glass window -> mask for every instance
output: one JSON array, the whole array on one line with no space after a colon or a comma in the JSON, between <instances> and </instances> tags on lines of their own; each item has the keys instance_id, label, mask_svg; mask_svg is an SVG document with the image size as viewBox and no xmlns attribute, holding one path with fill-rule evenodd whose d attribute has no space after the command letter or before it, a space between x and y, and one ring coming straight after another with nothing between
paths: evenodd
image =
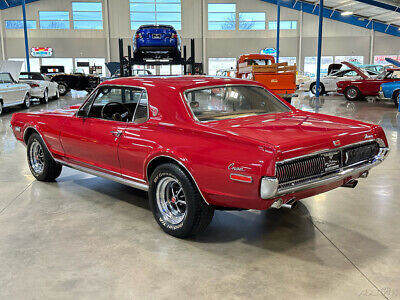
<instances>
[{"instance_id":1,"label":"glass window","mask_svg":"<svg viewBox=\"0 0 400 300\"><path fill-rule=\"evenodd\" d=\"M96 74L104 76L106 73L105 58L81 58L81 57L75 59L75 64L76 70L80 69L84 72L81 73L90 74ZM79 63L86 63L84 67Z\"/></svg>"},{"instance_id":2,"label":"glass window","mask_svg":"<svg viewBox=\"0 0 400 300\"><path fill-rule=\"evenodd\" d=\"M72 10L74 26L74 29L82 29L103 30L102 2L72 2Z\"/></svg>"},{"instance_id":3,"label":"glass window","mask_svg":"<svg viewBox=\"0 0 400 300\"><path fill-rule=\"evenodd\" d=\"M356 65L362 65L364 61L364 57L362 56L335 56L335 63L340 63L344 61L350 62Z\"/></svg>"},{"instance_id":4,"label":"glass window","mask_svg":"<svg viewBox=\"0 0 400 300\"><path fill-rule=\"evenodd\" d=\"M181 30L181 0L130 0L130 11L131 29L133 30L137 29L142 25L169 25L173 26L177 30Z\"/></svg>"},{"instance_id":5,"label":"glass window","mask_svg":"<svg viewBox=\"0 0 400 300\"><path fill-rule=\"evenodd\" d=\"M314 78L316 77L317 65L317 57L305 57L304 62L304 75L310 77L310 78ZM321 76L323 76L327 75L329 65L333 63L333 57L331 56L322 56L321 59Z\"/></svg>"},{"instance_id":6,"label":"glass window","mask_svg":"<svg viewBox=\"0 0 400 300\"><path fill-rule=\"evenodd\" d=\"M12 78L9 73L0 73L0 82L3 83L10 83L14 82Z\"/></svg>"},{"instance_id":7,"label":"glass window","mask_svg":"<svg viewBox=\"0 0 400 300\"><path fill-rule=\"evenodd\" d=\"M280 24L280 29L283 30L293 30L297 29L297 21L281 21ZM269 30L277 30L277 21L269 21L268 28L269 26Z\"/></svg>"},{"instance_id":8,"label":"glass window","mask_svg":"<svg viewBox=\"0 0 400 300\"><path fill-rule=\"evenodd\" d=\"M19 77L19 80L40 80L42 81L46 79L39 73L21 73Z\"/></svg>"},{"instance_id":9,"label":"glass window","mask_svg":"<svg viewBox=\"0 0 400 300\"><path fill-rule=\"evenodd\" d=\"M23 21L21 20L6 20L5 23L5 28L8 29L23 29L24 27ZM27 29L36 29L36 21L34 20L27 20Z\"/></svg>"},{"instance_id":10,"label":"glass window","mask_svg":"<svg viewBox=\"0 0 400 300\"><path fill-rule=\"evenodd\" d=\"M134 121L136 123L143 123L147 121L148 119L148 101L147 92L143 90L143 91L141 94L140 100L138 104L135 112Z\"/></svg>"},{"instance_id":11,"label":"glass window","mask_svg":"<svg viewBox=\"0 0 400 300\"><path fill-rule=\"evenodd\" d=\"M208 6L208 30L236 30L236 4L226 3L209 3Z\"/></svg>"},{"instance_id":12,"label":"glass window","mask_svg":"<svg viewBox=\"0 0 400 300\"><path fill-rule=\"evenodd\" d=\"M231 119L248 116L274 113L287 112L291 110L269 92L263 88L248 85L242 86L223 86L210 88L206 88L188 92L186 94L186 99L195 117L200 121L209 121L227 119Z\"/></svg>"},{"instance_id":13,"label":"glass window","mask_svg":"<svg viewBox=\"0 0 400 300\"><path fill-rule=\"evenodd\" d=\"M297 58L295 57L281 57L280 55L279 60L280 63L284 62L287 62L289 66L290 65L295 65L297 60Z\"/></svg>"},{"instance_id":14,"label":"glass window","mask_svg":"<svg viewBox=\"0 0 400 300\"><path fill-rule=\"evenodd\" d=\"M239 13L239 30L265 30L266 27L265 22L265 13L261 12L249 12L245 13Z\"/></svg>"},{"instance_id":15,"label":"glass window","mask_svg":"<svg viewBox=\"0 0 400 300\"><path fill-rule=\"evenodd\" d=\"M39 11L39 16L40 28L43 29L68 29L70 28L69 17L69 12L67 11Z\"/></svg>"},{"instance_id":16,"label":"glass window","mask_svg":"<svg viewBox=\"0 0 400 300\"><path fill-rule=\"evenodd\" d=\"M208 74L211 75L217 75L217 71L219 73L223 73L223 71L228 70L232 70L236 68L236 58L209 58L208 61Z\"/></svg>"},{"instance_id":17,"label":"glass window","mask_svg":"<svg viewBox=\"0 0 400 300\"><path fill-rule=\"evenodd\" d=\"M137 105L140 99L143 90L139 89L128 88L112 87L107 86L100 88L98 93L90 109L89 116L93 118L98 118L117 121L128 122L132 120Z\"/></svg>"},{"instance_id":18,"label":"glass window","mask_svg":"<svg viewBox=\"0 0 400 300\"><path fill-rule=\"evenodd\" d=\"M30 63L30 71L33 72L40 72L40 62L39 58L31 58L29 59ZM21 70L23 72L27 72L27 68L26 59L24 58L11 58L8 60L17 61L22 61L23 63Z\"/></svg>"}]
</instances>

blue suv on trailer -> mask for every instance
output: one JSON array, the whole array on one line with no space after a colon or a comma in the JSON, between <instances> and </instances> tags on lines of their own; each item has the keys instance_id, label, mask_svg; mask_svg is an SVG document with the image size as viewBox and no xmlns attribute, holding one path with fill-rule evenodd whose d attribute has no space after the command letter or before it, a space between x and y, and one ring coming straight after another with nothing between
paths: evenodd
<instances>
[{"instance_id":1,"label":"blue suv on trailer","mask_svg":"<svg viewBox=\"0 0 400 300\"><path fill-rule=\"evenodd\" d=\"M136 32L133 40L134 50L134 58L175 58L173 59L181 58L181 41L180 37L177 32L172 26L168 25L142 25Z\"/></svg>"}]
</instances>

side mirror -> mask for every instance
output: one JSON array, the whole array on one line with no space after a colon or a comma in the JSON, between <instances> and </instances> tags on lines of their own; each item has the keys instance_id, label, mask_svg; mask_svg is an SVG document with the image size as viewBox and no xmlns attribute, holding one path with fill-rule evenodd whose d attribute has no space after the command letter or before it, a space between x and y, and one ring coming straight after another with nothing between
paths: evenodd
<instances>
[{"instance_id":1,"label":"side mirror","mask_svg":"<svg viewBox=\"0 0 400 300\"><path fill-rule=\"evenodd\" d=\"M86 111L84 110L78 110L76 114L77 118L78 117L86 118L87 116Z\"/></svg>"}]
</instances>

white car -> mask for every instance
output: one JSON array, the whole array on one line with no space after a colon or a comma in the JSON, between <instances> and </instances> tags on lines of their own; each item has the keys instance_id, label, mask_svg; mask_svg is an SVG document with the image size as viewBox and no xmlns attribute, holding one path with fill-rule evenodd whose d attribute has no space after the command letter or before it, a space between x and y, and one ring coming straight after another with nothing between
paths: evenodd
<instances>
[{"instance_id":1,"label":"white car","mask_svg":"<svg viewBox=\"0 0 400 300\"><path fill-rule=\"evenodd\" d=\"M59 94L58 85L56 82L52 82L47 76L38 72L20 72L19 80L24 82L30 85L31 89L31 94L30 92L32 98L39 98L42 103L47 103L50 98L55 99L59 99Z\"/></svg>"},{"instance_id":2,"label":"white car","mask_svg":"<svg viewBox=\"0 0 400 300\"><path fill-rule=\"evenodd\" d=\"M356 72L350 69L338 71L325 76L321 77L320 82L320 94L324 94L330 92L337 92L337 87L336 83L340 81L346 80L357 80L361 78ZM316 91L316 79L314 78L303 83L299 85L299 91L311 91L314 95ZM371 76L377 76L378 74L372 71L366 70Z\"/></svg>"},{"instance_id":3,"label":"white car","mask_svg":"<svg viewBox=\"0 0 400 300\"><path fill-rule=\"evenodd\" d=\"M10 73L2 72L0 75L0 116L2 113L4 107L8 107L12 106L21 105L25 108L30 108L30 87L28 84L16 82L13 78Z\"/></svg>"},{"instance_id":4,"label":"white car","mask_svg":"<svg viewBox=\"0 0 400 300\"><path fill-rule=\"evenodd\" d=\"M305 84L304 83L309 81L310 79L311 78L305 75L299 74L297 74L296 77L296 86L300 86L301 84Z\"/></svg>"}]
</instances>

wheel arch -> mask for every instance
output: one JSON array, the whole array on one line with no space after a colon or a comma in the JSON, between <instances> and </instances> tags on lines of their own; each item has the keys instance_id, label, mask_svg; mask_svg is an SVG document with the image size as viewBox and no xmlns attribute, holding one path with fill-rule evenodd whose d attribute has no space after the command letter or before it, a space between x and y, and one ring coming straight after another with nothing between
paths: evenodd
<instances>
[{"instance_id":1,"label":"wheel arch","mask_svg":"<svg viewBox=\"0 0 400 300\"><path fill-rule=\"evenodd\" d=\"M394 90L392 94L392 99L394 99L400 92L400 88L395 90Z\"/></svg>"},{"instance_id":2,"label":"wheel arch","mask_svg":"<svg viewBox=\"0 0 400 300\"><path fill-rule=\"evenodd\" d=\"M172 163L180 167L189 178L195 185L201 196L207 205L209 205L208 201L205 198L200 189L200 188L191 172L189 170L184 164L184 163L175 158L169 155L163 154L162 155L158 155L149 160L146 166L145 175L148 182L150 181L150 178L155 169L160 165L167 163Z\"/></svg>"}]
</instances>

